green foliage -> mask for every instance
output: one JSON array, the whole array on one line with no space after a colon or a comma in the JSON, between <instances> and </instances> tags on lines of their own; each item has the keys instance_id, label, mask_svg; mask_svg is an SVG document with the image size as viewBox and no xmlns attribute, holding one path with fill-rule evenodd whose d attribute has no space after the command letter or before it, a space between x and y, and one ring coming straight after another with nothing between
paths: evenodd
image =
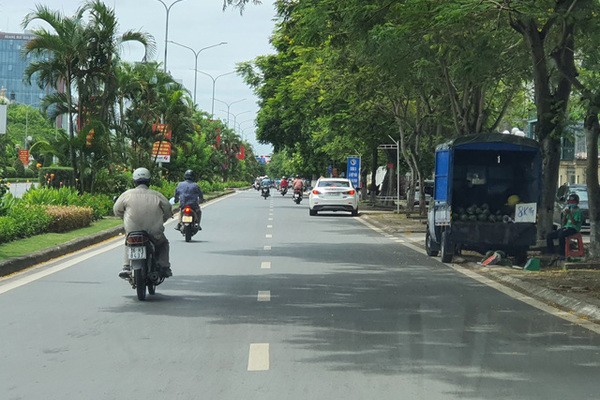
<instances>
[{"instance_id":1,"label":"green foliage","mask_svg":"<svg viewBox=\"0 0 600 400\"><path fill-rule=\"evenodd\" d=\"M27 204L33 204L54 205L90 207L93 211L93 217L95 220L111 214L113 202L111 196L102 194L98 194L94 195L86 193L80 195L76 189L69 187L62 187L58 189L50 188L33 188L27 191L22 197L22 201Z\"/></svg>"},{"instance_id":2,"label":"green foliage","mask_svg":"<svg viewBox=\"0 0 600 400\"><path fill-rule=\"evenodd\" d=\"M128 171L110 170L107 168L102 168L96 173L94 185L94 192L112 195L118 195L128 189L132 183L132 172Z\"/></svg>"},{"instance_id":3,"label":"green foliage","mask_svg":"<svg viewBox=\"0 0 600 400\"><path fill-rule=\"evenodd\" d=\"M93 220L97 220L102 218L106 216L112 215L112 211L114 203L112 197L106 194L95 194L85 193L79 196L78 195L77 200L67 205L78 205L76 206L91 208L93 212Z\"/></svg>"},{"instance_id":4,"label":"green foliage","mask_svg":"<svg viewBox=\"0 0 600 400\"><path fill-rule=\"evenodd\" d=\"M201 189L203 193L208 193L213 191L213 184L210 183L210 182L202 180L203 181L199 181L198 184Z\"/></svg>"},{"instance_id":5,"label":"green foliage","mask_svg":"<svg viewBox=\"0 0 600 400\"><path fill-rule=\"evenodd\" d=\"M0 200L0 216L4 216L7 215L10 210L16 206L19 201L20 200L16 198L9 192L5 192Z\"/></svg>"},{"instance_id":6,"label":"green foliage","mask_svg":"<svg viewBox=\"0 0 600 400\"><path fill-rule=\"evenodd\" d=\"M50 167L43 167L39 169L39 177L41 185L53 188L59 188L63 186L73 186L72 177L73 172L73 168L69 167L52 166Z\"/></svg>"},{"instance_id":7,"label":"green foliage","mask_svg":"<svg viewBox=\"0 0 600 400\"><path fill-rule=\"evenodd\" d=\"M6 216L0 217L0 241L1 243L21 238L32 236L46 231L52 219L45 211L44 206L19 203L12 208Z\"/></svg>"},{"instance_id":8,"label":"green foliage","mask_svg":"<svg viewBox=\"0 0 600 400\"><path fill-rule=\"evenodd\" d=\"M159 192L164 195L167 199L169 199L174 196L176 187L178 183L179 182L171 182L164 180L158 180L155 185L151 185L150 188Z\"/></svg>"}]
</instances>

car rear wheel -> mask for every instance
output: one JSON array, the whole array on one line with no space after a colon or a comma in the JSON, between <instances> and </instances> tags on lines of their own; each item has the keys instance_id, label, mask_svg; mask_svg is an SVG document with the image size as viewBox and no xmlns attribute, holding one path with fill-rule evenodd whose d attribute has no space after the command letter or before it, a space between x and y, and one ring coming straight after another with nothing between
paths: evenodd
<instances>
[{"instance_id":1,"label":"car rear wheel","mask_svg":"<svg viewBox=\"0 0 600 400\"><path fill-rule=\"evenodd\" d=\"M358 208L357 208L353 210L352 209L351 215L354 216L358 216Z\"/></svg>"},{"instance_id":2,"label":"car rear wheel","mask_svg":"<svg viewBox=\"0 0 600 400\"><path fill-rule=\"evenodd\" d=\"M311 216L315 216L317 215L317 211L312 209L309 209L309 215Z\"/></svg>"}]
</instances>

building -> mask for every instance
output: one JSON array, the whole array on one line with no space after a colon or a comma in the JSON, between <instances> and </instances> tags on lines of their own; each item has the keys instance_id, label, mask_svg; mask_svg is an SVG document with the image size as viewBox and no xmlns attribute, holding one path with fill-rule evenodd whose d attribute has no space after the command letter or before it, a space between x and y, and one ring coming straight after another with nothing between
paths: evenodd
<instances>
[{"instance_id":1,"label":"building","mask_svg":"<svg viewBox=\"0 0 600 400\"><path fill-rule=\"evenodd\" d=\"M566 129L567 135L561 139L560 159L558 185L569 184L586 184L587 158L587 147L584 129L582 122L568 126ZM528 122L528 137L533 138L535 126L537 120L533 119ZM600 174L600 165L599 167L599 176Z\"/></svg>"},{"instance_id":2,"label":"building","mask_svg":"<svg viewBox=\"0 0 600 400\"><path fill-rule=\"evenodd\" d=\"M27 104L39 108L42 98L50 91L48 90L39 88L35 81L30 85L24 81L24 72L31 60L31 56L23 57L22 50L27 42L36 36L26 33L17 34L13 33L0 32L0 87L6 90L7 96L10 100L18 103Z\"/></svg>"}]
</instances>

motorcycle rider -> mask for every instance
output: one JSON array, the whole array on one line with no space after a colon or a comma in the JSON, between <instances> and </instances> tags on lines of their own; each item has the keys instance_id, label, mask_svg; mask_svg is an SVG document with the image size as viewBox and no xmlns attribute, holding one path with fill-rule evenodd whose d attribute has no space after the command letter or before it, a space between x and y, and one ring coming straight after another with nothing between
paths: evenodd
<instances>
[{"instance_id":1,"label":"motorcycle rider","mask_svg":"<svg viewBox=\"0 0 600 400\"><path fill-rule=\"evenodd\" d=\"M198 225L198 230L202 230L200 224L202 213L200 206L200 204L204 202L203 192L196 182L194 170L189 169L184 172L184 181L180 182L176 188L175 192L174 201L180 203L180 208L178 224L175 228L176 230L180 230L184 207L189 205L194 214L194 218Z\"/></svg>"},{"instance_id":2,"label":"motorcycle rider","mask_svg":"<svg viewBox=\"0 0 600 400\"><path fill-rule=\"evenodd\" d=\"M282 176L280 183L280 190L286 190L287 192L288 186L288 182L286 178L286 176Z\"/></svg>"},{"instance_id":3,"label":"motorcycle rider","mask_svg":"<svg viewBox=\"0 0 600 400\"><path fill-rule=\"evenodd\" d=\"M146 231L150 236L155 246L157 266L162 269L162 276L167 277L172 276L169 258L169 242L165 236L163 223L172 217L172 209L168 199L158 192L148 188L151 177L149 170L145 168L137 168L133 173L133 180L136 186L134 189L129 189L120 195L113 206L114 215L124 219L125 234L135 231ZM126 246L123 268L118 277L129 279L131 275L130 261L128 255L128 250Z\"/></svg>"},{"instance_id":4,"label":"motorcycle rider","mask_svg":"<svg viewBox=\"0 0 600 400\"><path fill-rule=\"evenodd\" d=\"M268 195L269 193L270 195L270 188L272 184L272 183L268 175L265 175L261 181L261 194L265 189Z\"/></svg>"},{"instance_id":5,"label":"motorcycle rider","mask_svg":"<svg viewBox=\"0 0 600 400\"><path fill-rule=\"evenodd\" d=\"M296 175L294 180L293 182L293 186L294 192L298 192L302 198L302 196L304 187L304 182L300 177L299 175Z\"/></svg>"}]
</instances>

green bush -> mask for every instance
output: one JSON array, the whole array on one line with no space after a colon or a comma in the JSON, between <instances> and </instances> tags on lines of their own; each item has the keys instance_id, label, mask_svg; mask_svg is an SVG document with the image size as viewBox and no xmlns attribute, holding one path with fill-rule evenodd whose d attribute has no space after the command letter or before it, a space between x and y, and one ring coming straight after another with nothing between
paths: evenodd
<instances>
[{"instance_id":1,"label":"green bush","mask_svg":"<svg viewBox=\"0 0 600 400\"><path fill-rule=\"evenodd\" d=\"M0 200L0 216L4 216L8 214L8 213L12 208L16 206L19 201L19 199L15 198L10 192L6 192L2 197Z\"/></svg>"},{"instance_id":2,"label":"green bush","mask_svg":"<svg viewBox=\"0 0 600 400\"><path fill-rule=\"evenodd\" d=\"M84 207L88 207L92 209L93 213L93 219L96 220L100 219L106 216L112 215L112 211L114 203L111 196L104 194L98 194L92 195L88 193L85 193L79 196L78 196L76 201L69 204Z\"/></svg>"},{"instance_id":3,"label":"green bush","mask_svg":"<svg viewBox=\"0 0 600 400\"><path fill-rule=\"evenodd\" d=\"M251 183L243 181L228 181L224 183L225 188L240 188L247 187L251 186Z\"/></svg>"},{"instance_id":4,"label":"green bush","mask_svg":"<svg viewBox=\"0 0 600 400\"><path fill-rule=\"evenodd\" d=\"M62 167L54 166L52 167L44 167L39 169L39 177L41 185L55 188L59 188L65 186L73 186L72 178L73 169L70 167Z\"/></svg>"},{"instance_id":5,"label":"green bush","mask_svg":"<svg viewBox=\"0 0 600 400\"><path fill-rule=\"evenodd\" d=\"M205 193L205 194L213 191L213 186L210 182L202 180L203 181L198 182L199 185L203 193Z\"/></svg>"},{"instance_id":6,"label":"green bush","mask_svg":"<svg viewBox=\"0 0 600 400\"><path fill-rule=\"evenodd\" d=\"M18 227L17 222L14 218L6 216L0 216L0 243L4 243L9 242L17 238L17 234Z\"/></svg>"},{"instance_id":7,"label":"green bush","mask_svg":"<svg viewBox=\"0 0 600 400\"><path fill-rule=\"evenodd\" d=\"M150 188L157 191L161 193L168 199L169 199L174 196L175 190L178 184L178 182L171 182L164 180L160 180L155 183L155 184L150 186Z\"/></svg>"},{"instance_id":8,"label":"green bush","mask_svg":"<svg viewBox=\"0 0 600 400\"><path fill-rule=\"evenodd\" d=\"M7 223L7 231L2 233L0 236L7 237L12 237L10 240L27 237L46 232L49 225L52 219L46 212L44 206L26 204L20 202L13 207L12 207L5 218L10 218L14 220L16 228L13 230L12 224Z\"/></svg>"},{"instance_id":9,"label":"green bush","mask_svg":"<svg viewBox=\"0 0 600 400\"><path fill-rule=\"evenodd\" d=\"M68 206L46 206L46 212L52 219L48 227L48 232L57 232L55 233L65 232L89 226L91 224L93 217L93 212L90 207Z\"/></svg>"},{"instance_id":10,"label":"green bush","mask_svg":"<svg viewBox=\"0 0 600 400\"><path fill-rule=\"evenodd\" d=\"M32 204L57 205L65 205L78 204L79 200L79 194L76 189L69 187L62 187L58 189L52 188L31 188L23 195L22 199L25 203Z\"/></svg>"},{"instance_id":11,"label":"green bush","mask_svg":"<svg viewBox=\"0 0 600 400\"><path fill-rule=\"evenodd\" d=\"M95 176L94 191L99 193L111 195L118 195L130 188L133 184L132 179L132 172L128 171L110 171L107 169L100 169Z\"/></svg>"},{"instance_id":12,"label":"green bush","mask_svg":"<svg viewBox=\"0 0 600 400\"><path fill-rule=\"evenodd\" d=\"M9 166L5 167L5 178L15 178L17 174L17 170L13 167L12 166Z\"/></svg>"}]
</instances>

